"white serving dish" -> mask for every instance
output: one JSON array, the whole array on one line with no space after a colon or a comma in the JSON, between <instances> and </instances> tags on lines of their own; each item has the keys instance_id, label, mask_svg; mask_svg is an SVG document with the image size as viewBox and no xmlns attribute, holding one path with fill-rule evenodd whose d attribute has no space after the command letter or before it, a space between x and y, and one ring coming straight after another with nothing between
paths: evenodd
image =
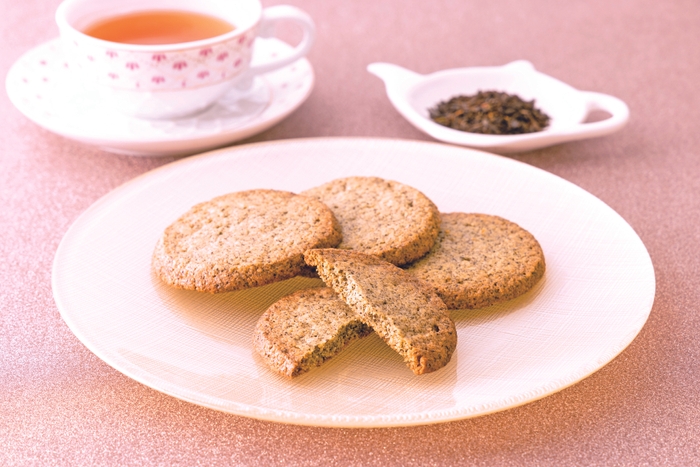
<instances>
[{"instance_id":1,"label":"white serving dish","mask_svg":"<svg viewBox=\"0 0 700 467\"><path fill-rule=\"evenodd\" d=\"M612 360L636 337L649 316L655 296L654 268L644 244L627 222L595 196L554 175L524 163L480 151L442 144L402 140L358 138L318 138L285 140L237 146L179 160L137 177L101 198L76 220L61 242L53 264L52 287L60 315L84 345L112 367L147 386L183 400L225 412L276 422L332 427L375 427L420 425L474 417L522 405L554 393L585 378ZM320 367L291 380L269 370L253 349L252 334L260 315L278 299L298 289L323 285L319 279L296 278L262 287L221 294L211 294L170 288L152 275L152 251L165 228L195 204L232 191L264 188L300 192L334 179L349 176L376 176L411 185L426 194L442 212L479 212L504 217L531 232L543 247L547 266L544 278L529 292L513 300L478 310L452 311L459 338L450 363L439 371L416 377L398 355L374 334L354 343Z\"/></svg>"},{"instance_id":2,"label":"white serving dish","mask_svg":"<svg viewBox=\"0 0 700 467\"><path fill-rule=\"evenodd\" d=\"M389 99L399 113L417 128L434 138L443 142L505 153L532 150L566 142L608 135L621 129L629 120L629 108L623 101L615 97L597 92L580 91L563 82L537 71L529 61L519 60L500 67L477 67L450 69L422 75L390 63L371 63L367 70L384 81ZM550 116L550 124L544 131L518 135L488 135L464 132L440 125L430 119L428 109L454 96L475 94L479 91L493 90L515 94L527 101L534 99L537 107ZM588 115L596 109L610 113L610 118L592 123L584 123Z\"/></svg>"}]
</instances>

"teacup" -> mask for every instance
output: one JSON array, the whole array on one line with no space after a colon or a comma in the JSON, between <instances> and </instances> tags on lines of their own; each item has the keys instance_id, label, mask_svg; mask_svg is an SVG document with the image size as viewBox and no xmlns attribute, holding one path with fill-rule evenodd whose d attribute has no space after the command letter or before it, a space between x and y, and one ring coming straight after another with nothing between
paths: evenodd
<instances>
[{"instance_id":1,"label":"teacup","mask_svg":"<svg viewBox=\"0 0 700 467\"><path fill-rule=\"evenodd\" d=\"M56 13L64 53L76 79L80 79L86 85L94 85L99 89L106 109L113 109L135 117L155 119L179 118L203 111L235 85L244 86L256 75L287 66L307 54L315 38L315 26L309 15L295 7L283 5L263 9L259 0L123 0L65 0L59 7ZM232 31L211 38L181 43L149 45L123 43L98 39L82 32L96 22L136 12L159 11L189 11L221 19L235 26ZM250 64L255 37L270 37L274 32L274 25L280 21L291 21L301 27L303 34L301 41L290 53L263 63Z\"/></svg>"}]
</instances>

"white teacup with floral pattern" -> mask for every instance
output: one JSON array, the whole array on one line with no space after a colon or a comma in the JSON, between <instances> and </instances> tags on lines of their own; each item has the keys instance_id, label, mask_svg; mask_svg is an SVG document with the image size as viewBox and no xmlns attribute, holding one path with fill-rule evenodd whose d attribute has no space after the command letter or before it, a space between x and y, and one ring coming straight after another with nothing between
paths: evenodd
<instances>
[{"instance_id":1,"label":"white teacup with floral pattern","mask_svg":"<svg viewBox=\"0 0 700 467\"><path fill-rule=\"evenodd\" d=\"M236 84L250 80L252 76L264 73L286 66L307 54L315 38L315 26L309 15L295 7L283 5L263 9L258 0L65 0L58 8L56 15L65 55L76 79L99 88L107 111L113 109L135 117L158 119L185 117L204 110ZM86 35L81 31L95 22L103 19L135 12L166 10L191 11L217 17L234 25L234 31L208 39L175 44L151 45L138 45L105 41ZM289 54L265 63L250 65L255 37L270 37L277 21L292 21L301 27L303 34L301 41Z\"/></svg>"}]
</instances>

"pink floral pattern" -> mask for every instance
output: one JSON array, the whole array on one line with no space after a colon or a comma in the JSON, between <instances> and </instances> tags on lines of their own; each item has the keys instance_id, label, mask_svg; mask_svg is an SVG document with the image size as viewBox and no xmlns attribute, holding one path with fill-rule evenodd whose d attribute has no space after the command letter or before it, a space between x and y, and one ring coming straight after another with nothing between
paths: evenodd
<instances>
[{"instance_id":1,"label":"pink floral pattern","mask_svg":"<svg viewBox=\"0 0 700 467\"><path fill-rule=\"evenodd\" d=\"M252 97L248 102L254 105L255 110L241 114L238 107L230 107L226 104L214 108L207 116L211 125L201 125L201 120L197 118L179 120L179 125L162 126L162 120L130 119L130 125L111 125L116 120L121 121L127 118L103 111L105 103L91 90L78 99L75 106L65 106L66 84L73 75L71 70L65 68L66 44L55 40L36 47L16 62L6 75L7 91L20 111L33 121L41 114L41 124L61 135L70 130L70 135L92 136L99 131L107 132L113 147L131 147L137 140L139 145L146 134L149 138L182 137L184 127L192 139L219 137L220 129L237 135L232 141L244 135L249 136L245 129L251 125L269 127L291 112L305 100L313 86L313 73L308 62L303 61L292 69L288 67L255 81ZM274 44L261 43L258 52L261 58L268 58L271 51L280 48ZM132 73L141 73L141 88L156 85L149 83L152 75L142 75L143 68ZM185 83L189 87L198 86L197 74L205 70L199 70ZM126 61L121 64L121 81L133 75L124 67ZM280 87L283 82L289 85L285 88ZM49 77L48 81L43 80L44 75ZM181 81L174 84L181 86ZM84 52L81 57L86 60Z\"/></svg>"},{"instance_id":2,"label":"pink floral pattern","mask_svg":"<svg viewBox=\"0 0 700 467\"><path fill-rule=\"evenodd\" d=\"M194 86L198 87L220 83L234 78L245 69L251 58L255 31L249 31L242 35L232 38L226 42L204 47L156 53L124 50L101 49L95 45L72 41L65 43L73 57L82 75L88 79L122 89L154 89L163 90Z\"/></svg>"}]
</instances>

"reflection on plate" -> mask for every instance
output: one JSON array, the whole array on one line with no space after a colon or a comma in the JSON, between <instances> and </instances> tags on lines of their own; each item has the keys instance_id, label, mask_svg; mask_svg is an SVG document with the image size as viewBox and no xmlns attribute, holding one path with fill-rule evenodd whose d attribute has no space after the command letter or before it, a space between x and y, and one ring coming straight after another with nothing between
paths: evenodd
<instances>
[{"instance_id":1,"label":"reflection on plate","mask_svg":"<svg viewBox=\"0 0 700 467\"><path fill-rule=\"evenodd\" d=\"M229 148L175 162L140 176L97 201L70 227L55 256L52 285L58 308L69 327L88 348L111 366L148 386L181 399L226 412L273 421L320 426L365 427L415 425L473 417L513 407L549 395L588 376L614 358L633 340L648 318L655 292L654 274L649 256L639 237L618 214L589 193L549 173L503 157L448 145L385 139L331 138L281 141ZM531 291L515 300L480 310L453 312L460 340L452 360L443 370L417 377L375 334L355 343L321 367L290 381L269 371L252 350L252 329L261 313L278 298L298 288L319 285L319 280L299 278L259 288L217 295L171 289L151 276L150 254L163 229L194 204L228 192L265 187L297 192L333 179L353 175L372 175L400 181L424 191L443 212L463 211L496 214L511 220L532 232L542 245L548 265L544 279Z\"/></svg>"},{"instance_id":2,"label":"reflection on plate","mask_svg":"<svg viewBox=\"0 0 700 467\"><path fill-rule=\"evenodd\" d=\"M422 75L395 65L386 63L371 63L367 69L385 82L388 98L399 113L418 129L438 140L454 144L506 153L531 150L566 142L603 136L619 131L628 122L629 110L626 104L618 98L601 93L580 91L554 78L537 71L530 62L519 60L500 67L474 67L445 70L426 75ZM537 107L551 117L550 125L542 131L516 135L495 135L471 133L442 126L430 119L428 109L455 96L462 95L473 95L480 91L499 91L517 95L527 101L534 100ZM610 113L610 118L596 122L584 123L589 113L595 109Z\"/></svg>"},{"instance_id":3,"label":"reflection on plate","mask_svg":"<svg viewBox=\"0 0 700 467\"><path fill-rule=\"evenodd\" d=\"M192 117L168 120L146 120L127 116L102 108L97 90L77 83L71 78L68 66L64 60L59 39L54 39L29 51L14 64L7 76L6 87L11 101L26 117L48 130L71 139L94 145L111 152L147 156L159 156L192 154L241 140L268 129L296 110L308 97L314 85L314 73L307 59L301 59L291 65L255 78L251 87L246 90L233 89L207 110ZM279 39L260 39L256 40L253 62L269 55L284 53L292 47Z\"/></svg>"}]
</instances>

